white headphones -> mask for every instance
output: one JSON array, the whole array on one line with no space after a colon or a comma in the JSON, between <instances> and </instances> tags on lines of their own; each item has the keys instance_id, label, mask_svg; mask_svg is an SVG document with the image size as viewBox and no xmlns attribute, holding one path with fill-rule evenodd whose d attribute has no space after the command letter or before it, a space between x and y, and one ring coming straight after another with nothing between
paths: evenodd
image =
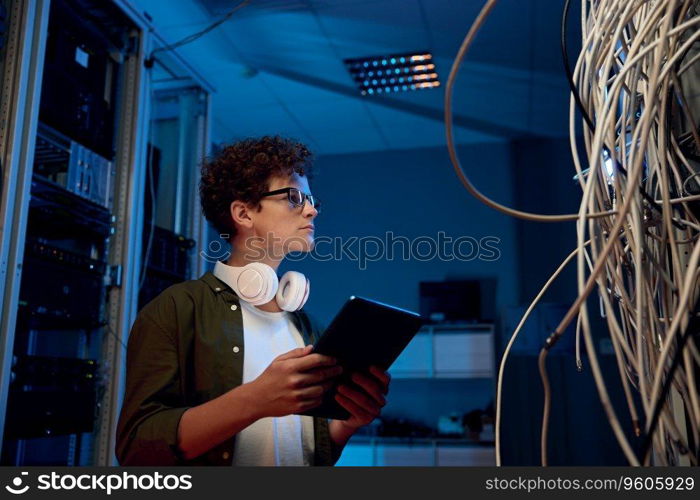
<instances>
[{"instance_id":1,"label":"white headphones","mask_svg":"<svg viewBox=\"0 0 700 500\"><path fill-rule=\"evenodd\" d=\"M217 260L213 273L218 278L228 284L241 299L253 305L259 305L267 303L274 297L279 307L285 311L296 311L302 308L308 298L310 290L310 282L302 273L294 271L287 271L279 281L276 273L269 265L257 262L250 263L242 267L232 267Z\"/></svg>"}]
</instances>

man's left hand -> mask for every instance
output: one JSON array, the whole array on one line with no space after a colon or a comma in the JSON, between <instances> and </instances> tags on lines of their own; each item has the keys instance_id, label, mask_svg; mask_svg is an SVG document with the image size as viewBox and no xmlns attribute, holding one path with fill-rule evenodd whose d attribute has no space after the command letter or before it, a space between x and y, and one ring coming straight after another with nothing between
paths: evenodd
<instances>
[{"instance_id":1,"label":"man's left hand","mask_svg":"<svg viewBox=\"0 0 700 500\"><path fill-rule=\"evenodd\" d=\"M372 365L367 373L356 372L352 374L351 379L354 385L344 384L338 386L335 398L338 403L351 414L348 420L340 421L346 427L355 429L368 424L381 414L381 410L385 405L391 376L377 367Z\"/></svg>"}]
</instances>

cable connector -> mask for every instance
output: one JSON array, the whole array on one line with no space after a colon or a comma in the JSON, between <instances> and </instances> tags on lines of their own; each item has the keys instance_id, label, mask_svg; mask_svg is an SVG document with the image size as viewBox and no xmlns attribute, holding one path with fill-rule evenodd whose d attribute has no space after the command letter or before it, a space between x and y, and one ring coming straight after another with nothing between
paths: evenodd
<instances>
[{"instance_id":1,"label":"cable connector","mask_svg":"<svg viewBox=\"0 0 700 500\"><path fill-rule=\"evenodd\" d=\"M545 341L543 348L544 350L549 351L556 343L559 340L560 336L557 331L554 331Z\"/></svg>"}]
</instances>

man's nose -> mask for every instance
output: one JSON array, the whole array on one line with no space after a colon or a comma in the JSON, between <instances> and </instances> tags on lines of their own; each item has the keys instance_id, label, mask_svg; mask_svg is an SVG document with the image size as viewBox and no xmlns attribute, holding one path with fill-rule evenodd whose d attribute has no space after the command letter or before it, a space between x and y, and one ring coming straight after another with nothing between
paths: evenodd
<instances>
[{"instance_id":1,"label":"man's nose","mask_svg":"<svg viewBox=\"0 0 700 500\"><path fill-rule=\"evenodd\" d=\"M319 213L317 209L307 200L304 206L304 214L303 212L304 217L306 217L315 218Z\"/></svg>"}]
</instances>

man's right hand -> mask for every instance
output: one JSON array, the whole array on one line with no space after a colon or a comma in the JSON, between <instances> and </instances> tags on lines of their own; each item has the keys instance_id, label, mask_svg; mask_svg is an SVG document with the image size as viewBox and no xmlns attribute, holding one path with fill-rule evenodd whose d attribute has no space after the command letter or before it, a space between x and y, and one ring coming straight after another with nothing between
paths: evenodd
<instances>
[{"instance_id":1,"label":"man's right hand","mask_svg":"<svg viewBox=\"0 0 700 500\"><path fill-rule=\"evenodd\" d=\"M303 348L294 349L275 358L260 376L248 384L256 403L256 410L260 418L282 416L307 411L321 404L323 395L333 385L333 379L342 372L342 368L336 364L336 359L312 352L313 346L309 345Z\"/></svg>"}]
</instances>

